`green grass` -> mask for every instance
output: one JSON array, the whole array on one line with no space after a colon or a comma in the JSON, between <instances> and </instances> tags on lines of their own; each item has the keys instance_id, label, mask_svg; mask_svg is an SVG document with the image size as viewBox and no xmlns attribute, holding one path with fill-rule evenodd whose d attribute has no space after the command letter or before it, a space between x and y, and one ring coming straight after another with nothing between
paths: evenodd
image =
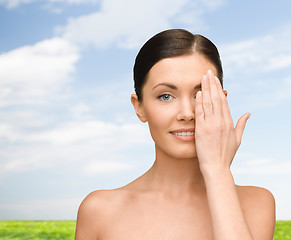
<instances>
[{"instance_id":1,"label":"green grass","mask_svg":"<svg viewBox=\"0 0 291 240\"><path fill-rule=\"evenodd\" d=\"M291 240L291 221L277 221L276 224L275 232L274 236L274 240Z\"/></svg>"},{"instance_id":2,"label":"green grass","mask_svg":"<svg viewBox=\"0 0 291 240\"><path fill-rule=\"evenodd\" d=\"M74 239L75 228L76 222L74 221L0 221L0 239L3 240L46 240L50 239L57 240L70 240ZM277 221L275 231L274 240L291 240L291 221Z\"/></svg>"},{"instance_id":3,"label":"green grass","mask_svg":"<svg viewBox=\"0 0 291 240\"><path fill-rule=\"evenodd\" d=\"M50 239L59 240L74 239L75 230L76 222L74 221L0 221L0 239L3 240L39 240Z\"/></svg>"}]
</instances>

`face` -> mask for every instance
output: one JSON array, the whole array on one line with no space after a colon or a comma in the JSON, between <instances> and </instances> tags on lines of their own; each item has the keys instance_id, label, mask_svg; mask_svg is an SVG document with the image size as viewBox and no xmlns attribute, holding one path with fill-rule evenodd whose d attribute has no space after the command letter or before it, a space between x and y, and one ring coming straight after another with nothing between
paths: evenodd
<instances>
[{"instance_id":1,"label":"face","mask_svg":"<svg viewBox=\"0 0 291 240\"><path fill-rule=\"evenodd\" d=\"M196 158L196 151L194 138L195 130L195 98L197 91L201 90L201 81L203 76L210 69L217 75L216 67L202 55L197 53L193 53L195 54L163 59L156 63L151 69L148 74L146 82L142 90L143 99L140 103L134 93L131 99L137 114L141 121L148 122L149 128L156 147L156 154L162 153L175 158Z\"/></svg>"}]
</instances>

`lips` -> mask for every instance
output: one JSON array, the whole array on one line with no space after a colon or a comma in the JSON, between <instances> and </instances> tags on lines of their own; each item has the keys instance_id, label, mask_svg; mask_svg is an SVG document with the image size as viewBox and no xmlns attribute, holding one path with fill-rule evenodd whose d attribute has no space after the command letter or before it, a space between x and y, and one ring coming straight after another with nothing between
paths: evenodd
<instances>
[{"instance_id":1,"label":"lips","mask_svg":"<svg viewBox=\"0 0 291 240\"><path fill-rule=\"evenodd\" d=\"M188 132L171 132L172 134L182 136L187 136L194 135L194 132L186 131Z\"/></svg>"},{"instance_id":2,"label":"lips","mask_svg":"<svg viewBox=\"0 0 291 240\"><path fill-rule=\"evenodd\" d=\"M194 139L195 129L193 128L189 128L185 129L186 128L182 129L177 129L169 132L175 137L175 138L181 141L193 141Z\"/></svg>"},{"instance_id":3,"label":"lips","mask_svg":"<svg viewBox=\"0 0 291 240\"><path fill-rule=\"evenodd\" d=\"M176 135L194 135L195 129L193 128L185 128L181 129L177 129L169 132Z\"/></svg>"}]
</instances>

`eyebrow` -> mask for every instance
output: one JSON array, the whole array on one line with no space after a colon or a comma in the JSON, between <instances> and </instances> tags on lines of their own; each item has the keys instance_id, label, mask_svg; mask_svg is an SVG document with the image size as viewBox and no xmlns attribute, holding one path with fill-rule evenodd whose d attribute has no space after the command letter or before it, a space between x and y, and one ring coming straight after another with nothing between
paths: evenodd
<instances>
[{"instance_id":1,"label":"eyebrow","mask_svg":"<svg viewBox=\"0 0 291 240\"><path fill-rule=\"evenodd\" d=\"M152 90L154 90L156 87L161 86L165 86L175 90L177 90L177 87L174 85L167 83L160 83L156 85ZM198 90L201 89L201 83L197 85L194 87L194 90Z\"/></svg>"}]
</instances>

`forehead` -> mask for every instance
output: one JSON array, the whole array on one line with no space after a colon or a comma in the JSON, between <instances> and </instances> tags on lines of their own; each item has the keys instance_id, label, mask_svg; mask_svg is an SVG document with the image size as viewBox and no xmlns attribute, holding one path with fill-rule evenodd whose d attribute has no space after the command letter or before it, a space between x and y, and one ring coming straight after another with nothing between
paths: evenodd
<instances>
[{"instance_id":1,"label":"forehead","mask_svg":"<svg viewBox=\"0 0 291 240\"><path fill-rule=\"evenodd\" d=\"M185 81L193 81L197 83L201 81L201 77L207 73L205 72L209 69L213 71L217 76L217 71L215 67L207 58L202 55L198 53L194 53L190 55L185 55L176 57L166 58L161 60L154 65L148 73L146 85L156 84L163 81L167 81L179 83Z\"/></svg>"}]
</instances>

